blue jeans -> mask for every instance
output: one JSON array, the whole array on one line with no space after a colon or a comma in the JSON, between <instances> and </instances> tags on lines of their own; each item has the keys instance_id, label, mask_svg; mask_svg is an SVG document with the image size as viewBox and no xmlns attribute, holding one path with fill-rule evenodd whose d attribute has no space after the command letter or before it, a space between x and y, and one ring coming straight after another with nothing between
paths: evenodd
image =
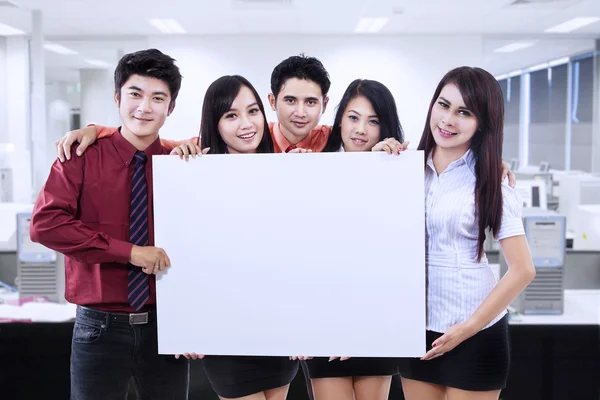
<instances>
[{"instance_id":1,"label":"blue jeans","mask_svg":"<svg viewBox=\"0 0 600 400\"><path fill-rule=\"evenodd\" d=\"M78 306L73 333L71 357L71 400L126 400L130 380L133 378L138 400L184 400L188 399L189 379L189 362L184 358L176 359L171 355L159 355L157 347L157 332L155 312L151 310L146 317L137 315L131 321L127 314L107 313Z\"/></svg>"}]
</instances>

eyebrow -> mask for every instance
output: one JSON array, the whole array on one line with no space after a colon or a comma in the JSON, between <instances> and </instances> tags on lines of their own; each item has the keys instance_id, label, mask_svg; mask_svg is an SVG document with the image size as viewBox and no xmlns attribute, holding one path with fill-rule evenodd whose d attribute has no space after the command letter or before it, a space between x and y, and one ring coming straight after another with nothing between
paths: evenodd
<instances>
[{"instance_id":1,"label":"eyebrow","mask_svg":"<svg viewBox=\"0 0 600 400\"><path fill-rule=\"evenodd\" d=\"M246 109L259 105L257 104L259 103L255 102L251 104L246 107ZM231 107L233 108L231 108L226 112L239 111L237 110L239 109Z\"/></svg>"},{"instance_id":2,"label":"eyebrow","mask_svg":"<svg viewBox=\"0 0 600 400\"><path fill-rule=\"evenodd\" d=\"M349 112L352 112L360 116L363 116L360 113L355 110L351 109L350 108ZM369 115L368 118L379 118L378 115L374 114L373 115Z\"/></svg>"},{"instance_id":3,"label":"eyebrow","mask_svg":"<svg viewBox=\"0 0 600 400\"><path fill-rule=\"evenodd\" d=\"M445 98L441 96L440 95L439 99L449 104L450 106L452 103L450 101ZM463 106L459 107L460 110L470 110L467 107Z\"/></svg>"},{"instance_id":4,"label":"eyebrow","mask_svg":"<svg viewBox=\"0 0 600 400\"><path fill-rule=\"evenodd\" d=\"M308 97L304 99L307 101L313 101L318 102L319 100L319 98L317 97ZM283 97L286 99L295 100L299 98L296 96L291 95L287 95Z\"/></svg>"},{"instance_id":5,"label":"eyebrow","mask_svg":"<svg viewBox=\"0 0 600 400\"><path fill-rule=\"evenodd\" d=\"M168 98L168 94L164 92L160 91L156 91L151 94L156 95L160 95L167 96ZM142 92L144 91L140 88L136 86L131 86L127 88L130 89L135 90L137 91Z\"/></svg>"}]
</instances>

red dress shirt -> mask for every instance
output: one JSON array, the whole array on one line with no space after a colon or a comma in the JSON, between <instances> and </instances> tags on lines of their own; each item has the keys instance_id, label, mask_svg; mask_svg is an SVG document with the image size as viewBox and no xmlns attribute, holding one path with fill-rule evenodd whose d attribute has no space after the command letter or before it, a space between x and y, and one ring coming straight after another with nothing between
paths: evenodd
<instances>
[{"instance_id":1,"label":"red dress shirt","mask_svg":"<svg viewBox=\"0 0 600 400\"><path fill-rule=\"evenodd\" d=\"M131 185L134 170L133 157L137 149L117 131L108 138L96 141L82 156L75 155L68 161L61 163L57 160L53 165L46 183L39 194L33 212L30 231L31 239L65 255L65 272L66 276L65 299L72 303L106 311L123 312L134 312L127 300L127 265L133 245L129 241L129 229ZM145 167L148 188L149 236L149 246L154 245L152 169L152 155L169 154L157 138L144 152L148 158ZM150 298L148 305L156 302L155 279L154 274L150 278Z\"/></svg>"}]
</instances>

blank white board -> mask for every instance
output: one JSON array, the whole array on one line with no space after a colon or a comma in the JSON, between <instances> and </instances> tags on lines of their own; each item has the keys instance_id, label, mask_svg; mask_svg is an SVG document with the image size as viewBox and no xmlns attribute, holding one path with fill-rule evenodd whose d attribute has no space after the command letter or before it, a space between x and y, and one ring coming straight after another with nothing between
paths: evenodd
<instances>
[{"instance_id":1,"label":"blank white board","mask_svg":"<svg viewBox=\"0 0 600 400\"><path fill-rule=\"evenodd\" d=\"M157 301L159 354L177 354L192 352L211 355L223 355L420 357L425 353L425 249L424 164L422 151L407 151L399 156L382 153L320 153L298 154L207 155L185 162L174 156L153 156L154 213L156 245L165 249L173 266L157 276Z\"/></svg>"}]
</instances>

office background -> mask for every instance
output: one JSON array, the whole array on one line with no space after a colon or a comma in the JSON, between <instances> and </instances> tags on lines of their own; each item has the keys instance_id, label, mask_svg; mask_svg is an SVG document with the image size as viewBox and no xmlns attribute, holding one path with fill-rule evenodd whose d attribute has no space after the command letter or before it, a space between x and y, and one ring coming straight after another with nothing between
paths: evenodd
<instances>
[{"instance_id":1,"label":"office background","mask_svg":"<svg viewBox=\"0 0 600 400\"><path fill-rule=\"evenodd\" d=\"M0 0L0 283L14 284L20 267L15 236L15 205L31 206L56 156L55 143L68 131L90 123L118 126L119 121L114 99L113 71L121 55L152 46L176 58L184 78L175 111L161 131L162 138L181 139L195 136L199 129L204 92L212 81L224 74L242 74L254 84L266 105L272 67L288 56L302 53L320 58L331 75L330 103L320 122L330 124L345 87L356 78L376 79L388 86L394 95L407 138L416 148L434 89L445 72L460 65L481 66L497 77L506 99L504 158L517 173L521 183L549 180L547 209L563 211L566 203L600 204L600 0L344 0L195 0ZM600 368L600 244L586 250L573 248L573 232L561 236L570 240L561 270L559 299L551 305L561 308L561 314L511 320L513 367L504 400L600 399L597 372ZM68 361L71 324L0 324L0 389L8 393L20 389L13 398L35 398L41 387L50 396L68 391ZM191 399L214 399L197 363L193 370ZM558 198L558 181L571 172L592 186L573 186L572 196ZM485 245L491 263L503 265L496 242ZM303 399L302 381L295 381L289 399ZM390 398L401 399L399 387L395 381ZM58 293L65 275L57 273ZM275 114L267 107L268 120L275 121ZM588 242L600 243L599 231Z\"/></svg>"},{"instance_id":2,"label":"office background","mask_svg":"<svg viewBox=\"0 0 600 400\"><path fill-rule=\"evenodd\" d=\"M153 46L176 58L185 77L176 109L163 128L162 137L182 139L198 133L203 96L208 84L222 74L243 74L255 85L266 103L271 69L284 58L301 52L321 58L332 77L329 106L320 122L329 124L345 87L355 78L378 79L388 86L395 96L407 139L416 145L422 130L429 100L439 79L447 70L460 65L482 66L497 76L505 92L507 106L504 159L518 159L522 166L547 161L556 169L600 170L600 145L598 125L593 123L599 108L597 84L599 67L595 57L600 26L593 18L600 16L600 3L594 0L452 1L430 0L411 4L405 1L345 1L237 0L227 2L137 1L10 0L0 2L0 104L0 165L4 178L0 185L5 201L28 202L36 195L56 154L52 145L69 129L92 122L118 125L117 111L113 101L112 73L121 54ZM578 27L554 28L577 18L588 18L588 25ZM275 113L268 111L270 121Z\"/></svg>"}]
</instances>

